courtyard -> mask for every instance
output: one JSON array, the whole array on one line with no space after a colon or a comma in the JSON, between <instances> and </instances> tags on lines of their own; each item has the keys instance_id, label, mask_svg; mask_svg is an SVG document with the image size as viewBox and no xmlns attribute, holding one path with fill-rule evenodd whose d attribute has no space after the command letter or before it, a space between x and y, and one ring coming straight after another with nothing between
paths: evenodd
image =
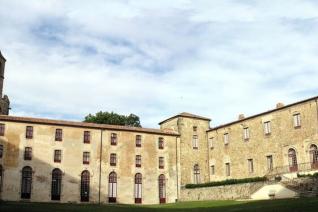
<instances>
[{"instance_id":1,"label":"courtyard","mask_svg":"<svg viewBox=\"0 0 318 212\"><path fill-rule=\"evenodd\" d=\"M105 211L112 212L118 212L151 211L156 211L160 212L167 211L199 211L226 212L233 211L238 212L242 211L247 212L255 212L253 211L262 212L274 211L285 212L311 212L318 211L318 198L304 198L300 199L288 199L264 201L209 201L187 202L182 202L173 204L140 206L134 205L124 205L118 204L110 205L80 204L63 204L41 203L15 202L0 202L0 212L13 212L17 211L36 212L69 212L73 211L82 212L101 212Z\"/></svg>"}]
</instances>

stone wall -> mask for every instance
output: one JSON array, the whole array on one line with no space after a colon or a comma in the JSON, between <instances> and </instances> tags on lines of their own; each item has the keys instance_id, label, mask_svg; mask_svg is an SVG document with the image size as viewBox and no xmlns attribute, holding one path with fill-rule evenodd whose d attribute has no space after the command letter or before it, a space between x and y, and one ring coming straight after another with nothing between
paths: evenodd
<instances>
[{"instance_id":1,"label":"stone wall","mask_svg":"<svg viewBox=\"0 0 318 212\"><path fill-rule=\"evenodd\" d=\"M219 181L232 178L236 179L263 176L268 173L267 156L272 156L273 160L273 168L283 166L289 166L288 151L292 147L296 152L298 164L310 162L310 153L309 149L312 144L318 145L318 136L317 132L318 128L317 113L317 98L307 101L257 116L244 120L213 129L208 132L208 138L213 138L213 148L209 149L209 163L215 167L215 174L210 173L210 181ZM294 127L293 120L293 115L299 113L301 118L301 127ZM264 134L264 122L271 121L271 132L268 136ZM243 129L248 127L250 136L249 140L244 140L243 135ZM225 163L230 163L231 171L230 176L225 176ZM253 172L250 172L248 168L248 159L253 159ZM224 134L229 133L229 141L228 145L224 145Z\"/></svg>"},{"instance_id":2,"label":"stone wall","mask_svg":"<svg viewBox=\"0 0 318 212\"><path fill-rule=\"evenodd\" d=\"M251 194L253 193L260 188L266 183L264 182L256 182L254 183L248 183L232 185L229 185L213 187L198 188L192 189L184 189L186 188L181 189L181 196L180 201L192 201L213 200L225 200L242 199L246 199L250 198Z\"/></svg>"}]
</instances>

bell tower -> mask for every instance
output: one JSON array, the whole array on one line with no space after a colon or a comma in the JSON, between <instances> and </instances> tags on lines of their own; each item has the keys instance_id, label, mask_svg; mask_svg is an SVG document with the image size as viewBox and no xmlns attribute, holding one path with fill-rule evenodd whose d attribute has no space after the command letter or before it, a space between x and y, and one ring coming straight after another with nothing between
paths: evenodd
<instances>
[{"instance_id":1,"label":"bell tower","mask_svg":"<svg viewBox=\"0 0 318 212\"><path fill-rule=\"evenodd\" d=\"M9 113L10 106L10 102L8 96L6 95L3 96L3 90L4 76L5 64L6 60L1 53L1 50L0 53L0 115L8 115Z\"/></svg>"}]
</instances>

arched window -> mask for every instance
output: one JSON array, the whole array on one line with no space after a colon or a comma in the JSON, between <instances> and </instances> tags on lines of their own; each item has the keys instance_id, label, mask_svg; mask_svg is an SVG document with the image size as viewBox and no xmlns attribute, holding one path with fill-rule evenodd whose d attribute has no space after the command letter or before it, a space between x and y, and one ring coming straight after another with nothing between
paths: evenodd
<instances>
[{"instance_id":1,"label":"arched window","mask_svg":"<svg viewBox=\"0 0 318 212\"><path fill-rule=\"evenodd\" d=\"M289 167L290 172L293 172L298 171L298 167L297 160L296 151L293 149L291 147L288 151Z\"/></svg>"},{"instance_id":2,"label":"arched window","mask_svg":"<svg viewBox=\"0 0 318 212\"><path fill-rule=\"evenodd\" d=\"M109 202L112 203L116 203L117 191L117 174L115 172L111 172L109 175L109 181L108 190Z\"/></svg>"},{"instance_id":3,"label":"arched window","mask_svg":"<svg viewBox=\"0 0 318 212\"><path fill-rule=\"evenodd\" d=\"M32 168L28 166L27 166L22 169L22 174L21 191L21 198L24 199L30 199L31 197L32 178Z\"/></svg>"},{"instance_id":4,"label":"arched window","mask_svg":"<svg viewBox=\"0 0 318 212\"><path fill-rule=\"evenodd\" d=\"M3 169L1 164L0 166L0 192L2 192L3 180Z\"/></svg>"},{"instance_id":5,"label":"arched window","mask_svg":"<svg viewBox=\"0 0 318 212\"><path fill-rule=\"evenodd\" d=\"M317 169L318 167L318 149L316 145L314 144L313 143L310 147L310 160L312 165L311 165L313 169Z\"/></svg>"},{"instance_id":6,"label":"arched window","mask_svg":"<svg viewBox=\"0 0 318 212\"><path fill-rule=\"evenodd\" d=\"M60 169L56 168L57 169L53 169L52 174L51 192L51 200L60 200L61 192L62 173L62 171Z\"/></svg>"},{"instance_id":7,"label":"arched window","mask_svg":"<svg viewBox=\"0 0 318 212\"><path fill-rule=\"evenodd\" d=\"M159 200L160 204L165 203L166 203L166 192L165 177L162 173L159 177L158 181L159 183Z\"/></svg>"},{"instance_id":8,"label":"arched window","mask_svg":"<svg viewBox=\"0 0 318 212\"><path fill-rule=\"evenodd\" d=\"M142 203L142 174L138 173L135 176L135 203Z\"/></svg>"},{"instance_id":9,"label":"arched window","mask_svg":"<svg viewBox=\"0 0 318 212\"><path fill-rule=\"evenodd\" d=\"M198 164L195 164L194 167L193 171L194 177L194 183L196 184L200 183L200 169Z\"/></svg>"},{"instance_id":10,"label":"arched window","mask_svg":"<svg viewBox=\"0 0 318 212\"><path fill-rule=\"evenodd\" d=\"M81 201L84 202L88 202L89 200L90 183L90 175L89 171L86 170L81 173Z\"/></svg>"}]
</instances>

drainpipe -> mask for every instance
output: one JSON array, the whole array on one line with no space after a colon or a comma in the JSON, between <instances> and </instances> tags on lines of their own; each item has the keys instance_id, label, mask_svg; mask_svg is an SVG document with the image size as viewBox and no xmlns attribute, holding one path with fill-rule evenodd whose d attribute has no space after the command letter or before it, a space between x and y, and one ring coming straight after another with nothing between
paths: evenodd
<instances>
[{"instance_id":1,"label":"drainpipe","mask_svg":"<svg viewBox=\"0 0 318 212\"><path fill-rule=\"evenodd\" d=\"M207 168L208 172L208 176L209 182L211 181L211 177L210 172L211 171L210 168L210 159L209 154L210 156L210 149L209 138L208 134L209 134L206 130L205 134L206 132L207 144L207 166L208 166Z\"/></svg>"},{"instance_id":2,"label":"drainpipe","mask_svg":"<svg viewBox=\"0 0 318 212\"><path fill-rule=\"evenodd\" d=\"M177 142L178 138L177 136L176 139L176 174L177 188L177 200L179 200L179 179L178 177L179 173L178 169L179 171L178 166L178 140Z\"/></svg>"},{"instance_id":3,"label":"drainpipe","mask_svg":"<svg viewBox=\"0 0 318 212\"><path fill-rule=\"evenodd\" d=\"M317 134L318 132L318 99L316 98L315 100L316 104L317 118L317 126L316 124Z\"/></svg>"},{"instance_id":4,"label":"drainpipe","mask_svg":"<svg viewBox=\"0 0 318 212\"><path fill-rule=\"evenodd\" d=\"M99 169L99 194L98 201L100 205L101 203L101 170L102 172L101 168L102 164L101 166L102 162L102 152L103 136L103 129L101 129L101 134L100 139L101 137L100 144L100 155L99 164L100 162L99 166L100 164Z\"/></svg>"}]
</instances>

